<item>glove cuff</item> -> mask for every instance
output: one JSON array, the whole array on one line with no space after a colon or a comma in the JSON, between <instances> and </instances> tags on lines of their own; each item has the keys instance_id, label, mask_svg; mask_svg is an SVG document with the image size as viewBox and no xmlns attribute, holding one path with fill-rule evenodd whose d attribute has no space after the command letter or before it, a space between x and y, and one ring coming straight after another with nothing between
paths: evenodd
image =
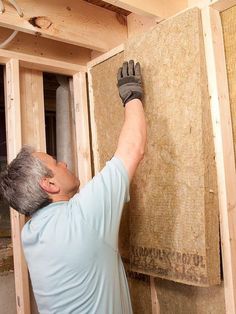
<instances>
[{"instance_id":1,"label":"glove cuff","mask_svg":"<svg viewBox=\"0 0 236 314\"><path fill-rule=\"evenodd\" d=\"M133 91L135 92L130 92L129 96L128 94L123 103L125 104L122 106L126 107L124 106L130 101L134 99L138 99L142 101L142 93L138 92L137 92Z\"/></svg>"}]
</instances>

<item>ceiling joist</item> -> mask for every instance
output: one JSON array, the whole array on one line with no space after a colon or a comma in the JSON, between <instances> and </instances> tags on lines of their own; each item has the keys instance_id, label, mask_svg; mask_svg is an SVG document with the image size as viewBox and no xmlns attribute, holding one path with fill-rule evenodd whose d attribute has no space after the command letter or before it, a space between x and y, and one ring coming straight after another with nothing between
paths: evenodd
<instances>
[{"instance_id":1,"label":"ceiling joist","mask_svg":"<svg viewBox=\"0 0 236 314\"><path fill-rule=\"evenodd\" d=\"M102 0L104 1L111 4L137 14L150 16L151 17L157 17L161 20L169 17L187 8L188 6L188 1L186 0L171 0L167 1L163 0L144 0L146 1L140 0Z\"/></svg>"},{"instance_id":2,"label":"ceiling joist","mask_svg":"<svg viewBox=\"0 0 236 314\"><path fill-rule=\"evenodd\" d=\"M104 52L124 42L127 38L126 18L116 13L94 5L81 0L74 1L72 0L43 0L39 1L25 0L16 1L23 11L23 17L20 17L16 10L9 2L4 2L5 10L0 16L0 26L56 40L88 48L99 51Z\"/></svg>"},{"instance_id":3,"label":"ceiling joist","mask_svg":"<svg viewBox=\"0 0 236 314\"><path fill-rule=\"evenodd\" d=\"M19 32L13 40L4 48L13 52L22 53L38 57L44 57L57 60L75 64L86 65L91 58L91 50L81 47L41 37L21 32ZM0 27L0 43L4 42L8 38L12 32L12 30Z\"/></svg>"}]
</instances>

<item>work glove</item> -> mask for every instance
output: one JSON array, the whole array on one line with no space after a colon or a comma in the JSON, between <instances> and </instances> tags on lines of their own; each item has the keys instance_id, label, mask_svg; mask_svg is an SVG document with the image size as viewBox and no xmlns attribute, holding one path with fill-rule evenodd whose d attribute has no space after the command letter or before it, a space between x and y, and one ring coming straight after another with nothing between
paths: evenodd
<instances>
[{"instance_id":1,"label":"work glove","mask_svg":"<svg viewBox=\"0 0 236 314\"><path fill-rule=\"evenodd\" d=\"M135 66L133 60L128 61L130 62L124 62L122 67L118 69L117 78L117 84L119 91L120 98L121 98L124 105L125 106L127 102L134 99L138 99L142 100L143 92L141 78L141 70L139 62L138 64L137 62Z\"/></svg>"}]
</instances>

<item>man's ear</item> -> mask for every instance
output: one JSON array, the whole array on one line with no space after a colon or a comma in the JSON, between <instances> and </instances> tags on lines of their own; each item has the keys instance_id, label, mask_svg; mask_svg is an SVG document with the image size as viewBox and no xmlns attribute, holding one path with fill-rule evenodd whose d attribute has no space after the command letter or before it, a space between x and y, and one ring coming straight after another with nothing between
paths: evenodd
<instances>
[{"instance_id":1,"label":"man's ear","mask_svg":"<svg viewBox=\"0 0 236 314\"><path fill-rule=\"evenodd\" d=\"M60 190L60 189L54 182L52 178L49 178L45 177L41 179L40 178L39 184L42 189L46 192L50 194L55 194L59 192Z\"/></svg>"}]
</instances>

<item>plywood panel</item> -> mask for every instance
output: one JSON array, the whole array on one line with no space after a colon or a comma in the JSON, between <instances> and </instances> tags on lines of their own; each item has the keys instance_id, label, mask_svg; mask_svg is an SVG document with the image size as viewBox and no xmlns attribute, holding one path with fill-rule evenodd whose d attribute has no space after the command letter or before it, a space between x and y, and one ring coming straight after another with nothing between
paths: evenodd
<instances>
[{"instance_id":1,"label":"plywood panel","mask_svg":"<svg viewBox=\"0 0 236 314\"><path fill-rule=\"evenodd\" d=\"M128 251L133 271L139 272L194 285L204 286L220 283L219 254L218 205L213 142L206 75L200 12L198 9L192 9L162 23L150 31L129 40L123 52L92 68L91 72L93 95L91 113L93 117L93 136L96 136L95 163L98 167L102 167L107 159L111 158L115 150L123 119L123 111L116 87L116 73L123 60L133 58L141 63L145 91L144 104L148 128L148 142L145 157L136 174L131 187L131 199L129 211L129 246Z\"/></svg>"},{"instance_id":2,"label":"plywood panel","mask_svg":"<svg viewBox=\"0 0 236 314\"><path fill-rule=\"evenodd\" d=\"M235 6L221 13L222 24L224 37L224 41L226 58L227 73L228 77L229 92L231 109L232 119L233 130L234 142L234 149L236 154L236 39L235 35L236 31L236 6Z\"/></svg>"}]
</instances>

